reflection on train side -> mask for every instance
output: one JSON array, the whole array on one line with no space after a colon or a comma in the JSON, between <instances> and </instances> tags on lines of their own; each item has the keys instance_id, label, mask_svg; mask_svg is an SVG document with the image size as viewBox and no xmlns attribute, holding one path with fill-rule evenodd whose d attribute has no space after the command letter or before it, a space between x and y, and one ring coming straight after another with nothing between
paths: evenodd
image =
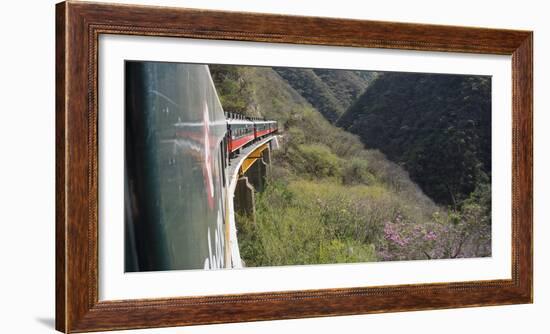
<instances>
[{"instance_id":1,"label":"reflection on train side","mask_svg":"<svg viewBox=\"0 0 550 334\"><path fill-rule=\"evenodd\" d=\"M191 64L127 61L126 66L125 155L125 268L126 272L184 269L213 269L225 267L225 222L226 180L225 169L231 158L247 145L277 131L277 122L246 118L232 113L224 113L220 103L207 66Z\"/></svg>"},{"instance_id":2,"label":"reflection on train side","mask_svg":"<svg viewBox=\"0 0 550 334\"><path fill-rule=\"evenodd\" d=\"M216 237L216 231L223 230L223 209L224 200L222 178L221 145L227 130L224 114L210 77L208 67L203 65L150 62L126 62L125 177L125 271L141 271L183 269L203 269L207 258L211 267L223 267L224 248Z\"/></svg>"}]
</instances>

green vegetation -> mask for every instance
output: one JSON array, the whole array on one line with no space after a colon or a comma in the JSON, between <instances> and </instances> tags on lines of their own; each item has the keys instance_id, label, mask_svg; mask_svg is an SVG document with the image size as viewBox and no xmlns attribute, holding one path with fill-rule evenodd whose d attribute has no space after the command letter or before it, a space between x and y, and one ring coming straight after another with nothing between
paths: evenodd
<instances>
[{"instance_id":1,"label":"green vegetation","mask_svg":"<svg viewBox=\"0 0 550 334\"><path fill-rule=\"evenodd\" d=\"M300 145L294 148L291 148L288 153L288 160L292 162L292 166L296 172L301 174L310 175L314 178L321 178L335 176L335 177L340 176L341 172L340 170L341 160L334 154L330 150L327 146L320 144L311 144L309 145Z\"/></svg>"},{"instance_id":2,"label":"green vegetation","mask_svg":"<svg viewBox=\"0 0 550 334\"><path fill-rule=\"evenodd\" d=\"M216 83L216 89L220 98L220 101L223 106L225 111L246 114L252 99L252 88L249 82L241 79L247 69L246 67L233 66L229 65L210 65L209 67L213 81Z\"/></svg>"},{"instance_id":3,"label":"green vegetation","mask_svg":"<svg viewBox=\"0 0 550 334\"><path fill-rule=\"evenodd\" d=\"M294 68L276 67L274 70L294 89L300 94L328 120L334 123L366 88L372 79L376 76L376 72L369 72L370 76L358 75L356 71Z\"/></svg>"},{"instance_id":4,"label":"green vegetation","mask_svg":"<svg viewBox=\"0 0 550 334\"><path fill-rule=\"evenodd\" d=\"M280 68L238 67L236 80L249 88L248 105L242 113L278 120L281 133L281 149L273 152L271 171L265 190L256 196L256 217L237 216L238 237L241 255L247 266L260 266L449 258L487 256L491 255L490 224L490 186L488 182L480 182L481 174L474 182L474 188L463 196L452 207L438 206L412 181L403 167L387 159L383 153L375 149L366 149L360 138L331 124L340 114L336 111L329 113L317 107L327 101L343 109L347 98L350 107L341 120L342 126L359 131L352 110L363 110L360 106L368 101L365 97L380 79L375 72L367 75L354 72L354 78L360 78L366 92L356 102L350 101L361 94L343 89L345 80L327 71L286 69L282 76ZM393 112L379 113L381 124L385 122L382 117L389 117L388 123L393 124ZM222 101L232 100L231 93L224 89L220 93ZM422 138L412 137L399 140L407 148L406 140L421 143ZM472 140L473 149L480 150L481 143ZM432 138L424 132L417 131L417 137ZM421 126L414 117L408 121L416 127ZM457 112L456 118L461 120L465 111ZM314 87L331 87L316 92ZM477 167L488 177L483 165ZM395 140L388 134L385 141ZM439 117L452 117L443 112ZM417 103L410 99L401 103ZM297 89L298 85L310 88ZM438 204L445 202L437 197ZM216 87L220 84L214 77Z\"/></svg>"},{"instance_id":5,"label":"green vegetation","mask_svg":"<svg viewBox=\"0 0 550 334\"><path fill-rule=\"evenodd\" d=\"M361 226L352 224L358 221L356 215L361 214L356 210L344 216L345 210L353 210L354 199L357 195L344 192L340 185L331 182L321 183L310 181L294 181L287 183L272 180L267 189L258 196L256 204L257 215L255 224L249 217L239 217L239 242L242 256L247 266L285 265L360 262L374 261L376 258L374 245L359 241L359 236L364 234L366 222Z\"/></svg>"},{"instance_id":6,"label":"green vegetation","mask_svg":"<svg viewBox=\"0 0 550 334\"><path fill-rule=\"evenodd\" d=\"M338 125L360 136L363 142L374 148L380 149L391 160L403 165L413 180L419 184L426 194L440 204L451 205L457 210L473 191L479 183L489 183L491 168L491 83L490 77L401 73L386 73L381 75L345 114L340 118Z\"/></svg>"},{"instance_id":7,"label":"green vegetation","mask_svg":"<svg viewBox=\"0 0 550 334\"><path fill-rule=\"evenodd\" d=\"M366 89L371 82L377 77L378 73L375 72L344 70L322 69L313 69L312 71L320 78L329 90L332 95L337 99L344 110L350 107L355 101Z\"/></svg>"}]
</instances>

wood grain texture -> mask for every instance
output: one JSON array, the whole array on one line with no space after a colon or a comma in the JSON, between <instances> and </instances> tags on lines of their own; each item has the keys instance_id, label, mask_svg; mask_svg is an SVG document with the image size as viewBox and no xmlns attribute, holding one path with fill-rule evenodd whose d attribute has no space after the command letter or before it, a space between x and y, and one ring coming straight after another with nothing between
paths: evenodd
<instances>
[{"instance_id":1,"label":"wood grain texture","mask_svg":"<svg viewBox=\"0 0 550 334\"><path fill-rule=\"evenodd\" d=\"M371 313L522 303L532 303L532 278L533 272L532 249L532 90L532 32L506 30L290 16L75 2L57 4L56 14L56 327L59 331L72 332L154 327ZM100 34L122 34L323 45L512 55L513 111L512 212L512 279L488 281L315 290L216 296L98 302L97 243L98 186L97 181L97 45Z\"/></svg>"},{"instance_id":2,"label":"wood grain texture","mask_svg":"<svg viewBox=\"0 0 550 334\"><path fill-rule=\"evenodd\" d=\"M65 232L66 228L65 213L65 186L66 182L65 173L65 154L66 150L65 143L66 132L65 119L66 86L65 77L65 52L66 46L65 39L66 33L65 8L65 4L61 3L56 8L56 251L56 312L55 325L58 330L63 330L66 328L65 295L65 289L67 282L65 275L66 254L64 253L66 248L66 237Z\"/></svg>"}]
</instances>

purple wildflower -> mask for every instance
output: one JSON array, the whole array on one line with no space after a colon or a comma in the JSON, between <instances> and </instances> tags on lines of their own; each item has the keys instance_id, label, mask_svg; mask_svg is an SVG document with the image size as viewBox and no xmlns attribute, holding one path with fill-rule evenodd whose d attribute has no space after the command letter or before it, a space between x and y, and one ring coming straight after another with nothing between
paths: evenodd
<instances>
[{"instance_id":1,"label":"purple wildflower","mask_svg":"<svg viewBox=\"0 0 550 334\"><path fill-rule=\"evenodd\" d=\"M430 240L435 240L437 237L436 233L433 231L431 231L427 233L424 237L424 239L429 241Z\"/></svg>"}]
</instances>

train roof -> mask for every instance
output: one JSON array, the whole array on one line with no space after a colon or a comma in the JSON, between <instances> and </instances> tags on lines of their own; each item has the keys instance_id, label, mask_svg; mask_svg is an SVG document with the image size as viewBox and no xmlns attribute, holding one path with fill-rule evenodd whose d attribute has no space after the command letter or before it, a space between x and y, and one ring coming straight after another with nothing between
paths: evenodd
<instances>
[{"instance_id":1,"label":"train roof","mask_svg":"<svg viewBox=\"0 0 550 334\"><path fill-rule=\"evenodd\" d=\"M276 121L272 120L262 120L258 121L254 121L254 123L276 123Z\"/></svg>"},{"instance_id":2,"label":"train roof","mask_svg":"<svg viewBox=\"0 0 550 334\"><path fill-rule=\"evenodd\" d=\"M231 119L227 119L227 123L230 124L237 124L252 125L255 123L249 120L239 119L233 119L229 118Z\"/></svg>"},{"instance_id":3,"label":"train roof","mask_svg":"<svg viewBox=\"0 0 550 334\"><path fill-rule=\"evenodd\" d=\"M277 121L267 120L266 120L260 117L248 116L242 115L244 114L234 112L224 111L225 116L228 121L231 120L238 121L240 120L245 121L249 121L253 122L262 123L266 122L267 123L272 123Z\"/></svg>"}]
</instances>

